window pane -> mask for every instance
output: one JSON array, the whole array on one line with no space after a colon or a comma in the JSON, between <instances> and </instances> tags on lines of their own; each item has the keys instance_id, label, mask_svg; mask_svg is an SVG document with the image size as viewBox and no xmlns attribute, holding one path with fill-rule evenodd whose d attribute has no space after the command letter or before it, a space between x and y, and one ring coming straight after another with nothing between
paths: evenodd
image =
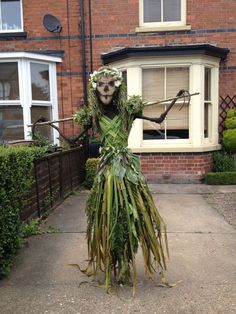
<instances>
[{"instance_id":1,"label":"window pane","mask_svg":"<svg viewBox=\"0 0 236 314\"><path fill-rule=\"evenodd\" d=\"M142 75L142 93L144 101L155 101L176 96L177 92L181 89L189 90L189 68L185 67L179 67L175 68L170 68L148 69L143 70ZM161 127L157 124L146 121L143 121L144 139L184 139L189 138L189 107L187 103L181 110L179 110L184 102L180 101L174 106L168 114L165 121L162 122ZM149 106L144 109L144 116L157 117L166 110L168 103L164 103L156 105Z\"/></svg>"},{"instance_id":2,"label":"window pane","mask_svg":"<svg viewBox=\"0 0 236 314\"><path fill-rule=\"evenodd\" d=\"M157 68L155 69L143 69L142 72L142 96L144 101L153 101L162 100L164 97L164 71L166 71L162 68Z\"/></svg>"},{"instance_id":3,"label":"window pane","mask_svg":"<svg viewBox=\"0 0 236 314\"><path fill-rule=\"evenodd\" d=\"M47 120L51 120L51 107L43 106L32 106L31 109L31 123L33 123L39 119L41 117L43 117L47 119ZM45 125L41 126L37 126L35 129L36 132L43 136L49 138L47 139L52 139L52 128L48 125Z\"/></svg>"},{"instance_id":4,"label":"window pane","mask_svg":"<svg viewBox=\"0 0 236 314\"><path fill-rule=\"evenodd\" d=\"M210 101L211 99L211 69L209 68L205 68L205 85L204 100L206 101Z\"/></svg>"},{"instance_id":5,"label":"window pane","mask_svg":"<svg viewBox=\"0 0 236 314\"><path fill-rule=\"evenodd\" d=\"M20 140L24 139L23 117L23 110L21 106L12 106L2 105L4 106L0 106L0 144L3 144L9 141L16 140Z\"/></svg>"},{"instance_id":6,"label":"window pane","mask_svg":"<svg viewBox=\"0 0 236 314\"><path fill-rule=\"evenodd\" d=\"M32 100L37 100L50 101L50 97L49 76L49 66L44 64L32 63L31 64L31 78L32 96Z\"/></svg>"},{"instance_id":7,"label":"window pane","mask_svg":"<svg viewBox=\"0 0 236 314\"><path fill-rule=\"evenodd\" d=\"M144 4L143 8L144 12L144 21L145 23L150 22L160 22L161 20L161 0L144 0Z\"/></svg>"},{"instance_id":8,"label":"window pane","mask_svg":"<svg viewBox=\"0 0 236 314\"><path fill-rule=\"evenodd\" d=\"M1 1L1 5L2 23L2 29L5 30L14 30L21 29L21 5L20 0L3 0L5 1Z\"/></svg>"},{"instance_id":9,"label":"window pane","mask_svg":"<svg viewBox=\"0 0 236 314\"><path fill-rule=\"evenodd\" d=\"M189 90L189 68L185 67L180 67L178 68L167 68L166 75L166 97L169 98L175 97L178 91L182 89Z\"/></svg>"},{"instance_id":10,"label":"window pane","mask_svg":"<svg viewBox=\"0 0 236 314\"><path fill-rule=\"evenodd\" d=\"M179 131L182 130L188 130L189 128L189 105L186 103L182 108L183 103L179 103L181 104L175 104L169 112L166 119L166 127L169 131L168 133L173 135L177 135L177 133L181 133L182 134L178 134L178 138L188 138L188 133Z\"/></svg>"},{"instance_id":11,"label":"window pane","mask_svg":"<svg viewBox=\"0 0 236 314\"><path fill-rule=\"evenodd\" d=\"M209 103L205 103L204 106L204 138L209 138L209 110L210 106L209 108L210 104Z\"/></svg>"},{"instance_id":12,"label":"window pane","mask_svg":"<svg viewBox=\"0 0 236 314\"><path fill-rule=\"evenodd\" d=\"M173 21L180 21L181 19L181 0L163 0L163 20L164 22Z\"/></svg>"},{"instance_id":13,"label":"window pane","mask_svg":"<svg viewBox=\"0 0 236 314\"><path fill-rule=\"evenodd\" d=\"M148 102L152 102L160 100L164 98L164 69L162 68L158 68L156 69L143 69L142 74L142 96L143 100ZM163 104L159 105L147 106L143 111L143 115L151 117L155 116L156 117L160 115L163 111L164 106L163 107ZM144 130L152 130L154 126L154 124L148 121L143 120L143 126ZM155 124L155 128L157 127L159 130L159 125Z\"/></svg>"},{"instance_id":14,"label":"window pane","mask_svg":"<svg viewBox=\"0 0 236 314\"><path fill-rule=\"evenodd\" d=\"M19 90L18 71L18 67L16 62L9 62L7 63L0 63L0 100L18 100L19 98Z\"/></svg>"}]
</instances>

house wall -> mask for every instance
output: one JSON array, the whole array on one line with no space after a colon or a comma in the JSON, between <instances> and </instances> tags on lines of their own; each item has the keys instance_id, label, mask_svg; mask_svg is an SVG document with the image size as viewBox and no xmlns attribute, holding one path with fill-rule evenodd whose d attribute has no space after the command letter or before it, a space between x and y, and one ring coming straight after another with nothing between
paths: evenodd
<instances>
[{"instance_id":1,"label":"house wall","mask_svg":"<svg viewBox=\"0 0 236 314\"><path fill-rule=\"evenodd\" d=\"M212 154L209 152L205 152L201 153L156 153L144 154L140 155L142 171L148 181L158 183L189 183L200 182L204 177L207 172L211 171L213 165L212 158Z\"/></svg>"},{"instance_id":2,"label":"house wall","mask_svg":"<svg viewBox=\"0 0 236 314\"><path fill-rule=\"evenodd\" d=\"M212 1L208 0L187 0L187 25L191 26L191 30L179 31L173 31L137 33L136 29L139 25L139 0L123 0L119 1L111 0L92 0L92 50L93 70L101 65L101 54L110 52L115 49L128 46L189 44L206 43L230 49L228 57L220 66L220 96L225 97L227 94L231 96L235 95L236 75L236 0L229 0ZM34 1L30 0L23 0L24 30L27 34L27 38L1 37L0 51L23 51L64 50L63 62L57 65L57 77L59 112L61 118L71 116L83 102L81 43L80 0L59 0L55 1L49 0ZM143 170L148 175L146 169L148 163L152 169L149 177L153 180L161 174L165 177L165 165L162 172L156 170L160 161L160 154L155 156L141 155ZM60 21L62 25L62 30L60 34L48 32L44 27L42 21L45 14L55 15ZM91 69L90 59L89 22L89 1L85 1L85 22L86 44L87 74ZM204 169L211 167L211 153L200 156L196 153L193 165L202 165L200 170L201 174L197 173L193 175L193 179L203 177ZM79 128L68 122L61 125L62 130L69 135L78 133ZM175 155L177 164L179 159L191 160L190 155ZM175 161L168 171L176 172ZM168 160L170 165L171 156L167 155L162 160ZM153 164L153 157L155 157L155 168ZM179 175L183 170L179 167ZM186 178L191 177L190 173Z\"/></svg>"}]
</instances>

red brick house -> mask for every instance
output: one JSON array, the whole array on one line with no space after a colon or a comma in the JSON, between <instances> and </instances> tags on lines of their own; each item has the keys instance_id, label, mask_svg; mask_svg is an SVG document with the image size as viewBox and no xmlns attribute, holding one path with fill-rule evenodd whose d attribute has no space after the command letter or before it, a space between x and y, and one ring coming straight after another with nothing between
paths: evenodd
<instances>
[{"instance_id":1,"label":"red brick house","mask_svg":"<svg viewBox=\"0 0 236 314\"><path fill-rule=\"evenodd\" d=\"M129 140L129 146L136 153L140 155L143 172L149 180L160 182L193 182L201 180L212 165L212 152L219 149L219 98L228 95L232 98L235 94L236 78L236 2L223 0L219 1L201 0L123 0L119 1L75 0L42 1L18 0L0 0L0 143L18 139L29 139L31 130L29 126L40 114L51 119L70 117L87 98L87 84L89 73L103 64L109 64L119 68L127 81L128 95L139 94L147 101L161 100L174 96L178 90L184 88L201 94L192 98L190 103L180 111L181 101L177 104L160 127L140 120L135 121ZM59 125L67 135L75 134L80 130L71 121ZM145 109L145 115L159 115L165 108L166 103ZM47 134L57 141L58 133L47 130Z\"/></svg>"}]
</instances>

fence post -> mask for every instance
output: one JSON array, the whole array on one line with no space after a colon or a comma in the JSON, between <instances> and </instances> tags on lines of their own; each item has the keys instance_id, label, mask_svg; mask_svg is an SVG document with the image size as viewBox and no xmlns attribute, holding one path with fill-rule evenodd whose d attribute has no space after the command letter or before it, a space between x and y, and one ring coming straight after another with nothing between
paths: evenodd
<instances>
[{"instance_id":1,"label":"fence post","mask_svg":"<svg viewBox=\"0 0 236 314\"><path fill-rule=\"evenodd\" d=\"M36 190L37 206L37 210L38 216L40 219L41 215L40 207L39 194L38 180L37 175L37 160L34 160L34 168L35 184Z\"/></svg>"}]
</instances>

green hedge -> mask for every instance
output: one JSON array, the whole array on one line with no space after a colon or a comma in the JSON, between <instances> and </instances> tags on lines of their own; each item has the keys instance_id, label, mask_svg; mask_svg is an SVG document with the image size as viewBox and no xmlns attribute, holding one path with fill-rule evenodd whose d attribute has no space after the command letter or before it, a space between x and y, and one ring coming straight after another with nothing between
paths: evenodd
<instances>
[{"instance_id":1,"label":"green hedge","mask_svg":"<svg viewBox=\"0 0 236 314\"><path fill-rule=\"evenodd\" d=\"M218 151L213 153L213 171L216 172L227 172L234 171L234 159L232 155L223 151Z\"/></svg>"},{"instance_id":2,"label":"green hedge","mask_svg":"<svg viewBox=\"0 0 236 314\"><path fill-rule=\"evenodd\" d=\"M85 165L85 171L86 169L85 178L85 183L84 183L86 187L91 188L93 184L95 175L96 173L98 163L99 159L100 158L88 158Z\"/></svg>"},{"instance_id":3,"label":"green hedge","mask_svg":"<svg viewBox=\"0 0 236 314\"><path fill-rule=\"evenodd\" d=\"M32 182L32 168L34 159L46 154L45 148L31 147L11 147L7 148L0 146L0 278L1 278L8 274L12 265L13 258L20 245L21 239L21 227L22 223L20 217L21 210L22 210L26 203L24 197L30 189Z\"/></svg>"},{"instance_id":4,"label":"green hedge","mask_svg":"<svg viewBox=\"0 0 236 314\"><path fill-rule=\"evenodd\" d=\"M206 174L206 183L212 185L235 185L236 183L236 171L231 171L233 172L219 172L213 173L215 172L210 172Z\"/></svg>"}]
</instances>

